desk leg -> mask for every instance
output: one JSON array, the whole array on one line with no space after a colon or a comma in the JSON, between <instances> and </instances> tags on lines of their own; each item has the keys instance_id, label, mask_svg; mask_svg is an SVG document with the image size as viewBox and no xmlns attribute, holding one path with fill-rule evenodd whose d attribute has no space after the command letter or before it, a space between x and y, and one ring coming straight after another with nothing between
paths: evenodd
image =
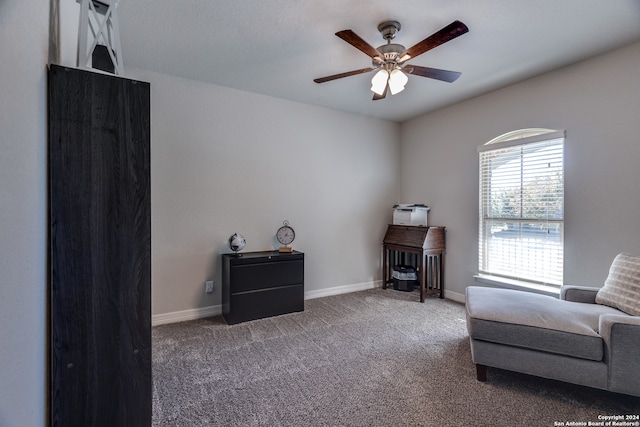
<instances>
[{"instance_id":1,"label":"desk leg","mask_svg":"<svg viewBox=\"0 0 640 427\"><path fill-rule=\"evenodd\" d=\"M426 259L426 255L423 253L420 257L419 265L418 265L420 276L420 303L424 303L425 299L426 277L427 275L425 257Z\"/></svg>"},{"instance_id":2,"label":"desk leg","mask_svg":"<svg viewBox=\"0 0 640 427\"><path fill-rule=\"evenodd\" d=\"M387 261L389 251L385 248L383 248L383 267L382 271L383 277L383 289L387 289L388 271L388 259Z\"/></svg>"},{"instance_id":3,"label":"desk leg","mask_svg":"<svg viewBox=\"0 0 640 427\"><path fill-rule=\"evenodd\" d=\"M445 262L444 258L445 256L445 252L443 249L439 258L439 266L440 278L439 276L440 282L440 299L444 299L445 283L445 269L444 271Z\"/></svg>"}]
</instances>

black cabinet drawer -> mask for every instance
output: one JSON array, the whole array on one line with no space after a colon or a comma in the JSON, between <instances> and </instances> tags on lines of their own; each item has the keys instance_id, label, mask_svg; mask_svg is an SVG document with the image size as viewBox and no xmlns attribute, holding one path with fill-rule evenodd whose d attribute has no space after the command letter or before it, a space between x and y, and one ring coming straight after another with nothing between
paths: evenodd
<instances>
[{"instance_id":1,"label":"black cabinet drawer","mask_svg":"<svg viewBox=\"0 0 640 427\"><path fill-rule=\"evenodd\" d=\"M232 294L254 290L264 289L279 286L285 286L298 284L302 284L304 280L304 265L302 260L294 260L292 261L276 261L268 263L261 263L237 266L232 266L230 276Z\"/></svg>"},{"instance_id":2,"label":"black cabinet drawer","mask_svg":"<svg viewBox=\"0 0 640 427\"><path fill-rule=\"evenodd\" d=\"M230 304L233 309L224 316L227 323L232 324L273 316L294 312L304 311L304 286L300 284L276 288L272 288L268 290L254 291L231 295L230 300Z\"/></svg>"}]
</instances>

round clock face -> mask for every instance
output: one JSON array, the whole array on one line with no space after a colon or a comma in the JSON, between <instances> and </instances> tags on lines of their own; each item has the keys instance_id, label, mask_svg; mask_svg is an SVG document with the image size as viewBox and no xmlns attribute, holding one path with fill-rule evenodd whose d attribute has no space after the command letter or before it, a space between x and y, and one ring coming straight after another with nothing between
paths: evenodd
<instances>
[{"instance_id":1,"label":"round clock face","mask_svg":"<svg viewBox=\"0 0 640 427\"><path fill-rule=\"evenodd\" d=\"M277 241L282 244L287 245L292 243L295 238L295 232L285 221L285 225L279 228L276 234Z\"/></svg>"}]
</instances>

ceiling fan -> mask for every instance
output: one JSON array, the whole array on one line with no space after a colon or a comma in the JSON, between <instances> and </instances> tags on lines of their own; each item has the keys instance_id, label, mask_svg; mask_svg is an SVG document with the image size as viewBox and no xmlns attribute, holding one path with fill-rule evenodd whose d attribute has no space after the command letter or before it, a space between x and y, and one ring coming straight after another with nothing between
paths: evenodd
<instances>
[{"instance_id":1,"label":"ceiling fan","mask_svg":"<svg viewBox=\"0 0 640 427\"><path fill-rule=\"evenodd\" d=\"M388 90L393 95L403 90L408 80L407 74L415 75L439 80L447 82L454 82L462 74L458 72L406 64L410 60L469 31L465 24L456 20L450 24L408 49L399 44L390 43L402 26L398 21L386 21L379 24L377 29L388 44L374 48L351 30L349 29L337 32L336 35L359 50L371 57L373 66L319 78L313 79L316 84L377 70L371 81L371 89L374 93L373 100L385 99Z\"/></svg>"}]
</instances>

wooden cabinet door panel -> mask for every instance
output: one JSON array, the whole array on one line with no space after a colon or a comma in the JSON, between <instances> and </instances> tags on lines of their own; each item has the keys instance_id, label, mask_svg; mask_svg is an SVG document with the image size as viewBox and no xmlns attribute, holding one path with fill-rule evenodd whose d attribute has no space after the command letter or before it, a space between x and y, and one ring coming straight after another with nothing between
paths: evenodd
<instances>
[{"instance_id":1,"label":"wooden cabinet door panel","mask_svg":"<svg viewBox=\"0 0 640 427\"><path fill-rule=\"evenodd\" d=\"M49 74L49 136L51 251L51 313L52 331L51 416L53 426L147 426L151 424L151 394L150 191L149 156L150 130L150 84L81 70L51 66Z\"/></svg>"}]
</instances>

